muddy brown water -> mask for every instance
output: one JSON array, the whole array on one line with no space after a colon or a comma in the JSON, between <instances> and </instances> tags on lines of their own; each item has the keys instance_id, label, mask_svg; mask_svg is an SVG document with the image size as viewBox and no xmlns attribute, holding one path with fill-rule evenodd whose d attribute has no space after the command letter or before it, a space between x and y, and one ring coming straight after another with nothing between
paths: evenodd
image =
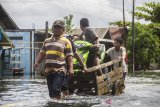
<instances>
[{"instance_id":1,"label":"muddy brown water","mask_svg":"<svg viewBox=\"0 0 160 107\"><path fill-rule=\"evenodd\" d=\"M48 93L46 82L47 81L43 78L33 78L27 77L29 78L19 77L6 77L1 80L0 81L0 106L3 107L159 107L160 103L160 80L153 79L147 78L139 78L127 77L126 82L126 87L123 94L119 96L109 96L105 95L101 96L92 96L86 95L80 96L75 94L70 96L64 100L60 101L55 101L49 98Z\"/></svg>"}]
</instances>

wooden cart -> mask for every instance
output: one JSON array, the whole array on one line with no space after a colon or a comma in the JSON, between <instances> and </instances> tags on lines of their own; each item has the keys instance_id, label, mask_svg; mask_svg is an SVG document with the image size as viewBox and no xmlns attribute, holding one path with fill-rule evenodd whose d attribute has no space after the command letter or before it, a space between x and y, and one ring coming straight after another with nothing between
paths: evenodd
<instances>
[{"instance_id":1,"label":"wooden cart","mask_svg":"<svg viewBox=\"0 0 160 107\"><path fill-rule=\"evenodd\" d=\"M125 87L124 82L122 67L120 66L121 60L119 59L111 61L110 62L104 63L98 66L92 67L88 69L89 71L89 72L85 74L81 74L73 76L70 80L69 83L69 89L72 90L80 90L80 92L82 92L86 94L95 95L102 95L106 94L119 95L121 94ZM115 63L119 63L119 67L109 72L104 73L100 76L97 75L97 71L96 70L110 66L114 64Z\"/></svg>"}]
</instances>

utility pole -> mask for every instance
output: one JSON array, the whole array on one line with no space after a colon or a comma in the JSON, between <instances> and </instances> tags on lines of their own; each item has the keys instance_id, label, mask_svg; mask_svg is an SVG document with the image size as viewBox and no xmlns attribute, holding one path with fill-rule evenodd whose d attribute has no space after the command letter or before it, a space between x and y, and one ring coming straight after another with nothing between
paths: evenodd
<instances>
[{"instance_id":1,"label":"utility pole","mask_svg":"<svg viewBox=\"0 0 160 107\"><path fill-rule=\"evenodd\" d=\"M126 33L125 20L125 13L124 0L122 0L123 8L123 22L124 34L124 43L125 41L124 45L125 43L125 47L126 49L126 45L127 37Z\"/></svg>"},{"instance_id":2,"label":"utility pole","mask_svg":"<svg viewBox=\"0 0 160 107\"><path fill-rule=\"evenodd\" d=\"M46 31L45 30L46 38L48 38L48 21L46 21L46 27L45 29Z\"/></svg>"},{"instance_id":3,"label":"utility pole","mask_svg":"<svg viewBox=\"0 0 160 107\"><path fill-rule=\"evenodd\" d=\"M134 22L135 8L135 0L132 0L133 4L133 8L132 19L132 71L133 75L135 71L135 41L134 28Z\"/></svg>"},{"instance_id":4,"label":"utility pole","mask_svg":"<svg viewBox=\"0 0 160 107\"><path fill-rule=\"evenodd\" d=\"M125 30L125 9L124 4L124 0L122 0L123 2L123 26Z\"/></svg>"},{"instance_id":5,"label":"utility pole","mask_svg":"<svg viewBox=\"0 0 160 107\"><path fill-rule=\"evenodd\" d=\"M35 24L33 22L32 26L32 30L31 32L32 38L32 42L31 40L32 44L32 72L35 78L35 72L33 64L35 63L35 49L34 51L35 43L34 45L35 39L34 41L35 37L34 39L35 28Z\"/></svg>"}]
</instances>

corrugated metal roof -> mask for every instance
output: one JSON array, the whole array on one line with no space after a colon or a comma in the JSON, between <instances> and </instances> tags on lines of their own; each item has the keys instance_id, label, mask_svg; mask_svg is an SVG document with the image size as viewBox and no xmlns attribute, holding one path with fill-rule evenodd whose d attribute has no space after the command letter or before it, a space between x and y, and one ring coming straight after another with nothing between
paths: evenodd
<instances>
[{"instance_id":1,"label":"corrugated metal roof","mask_svg":"<svg viewBox=\"0 0 160 107\"><path fill-rule=\"evenodd\" d=\"M13 20L9 15L2 5L1 4L0 2L0 24L4 30L12 30L19 29L15 22Z\"/></svg>"}]
</instances>

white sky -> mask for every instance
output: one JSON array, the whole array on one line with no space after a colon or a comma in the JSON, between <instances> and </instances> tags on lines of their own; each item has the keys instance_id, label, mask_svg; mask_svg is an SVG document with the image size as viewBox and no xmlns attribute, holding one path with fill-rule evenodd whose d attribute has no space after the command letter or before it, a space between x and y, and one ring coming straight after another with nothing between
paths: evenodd
<instances>
[{"instance_id":1,"label":"white sky","mask_svg":"<svg viewBox=\"0 0 160 107\"><path fill-rule=\"evenodd\" d=\"M108 26L108 22L118 21L123 19L122 16L122 0L0 0L0 2L15 22L18 26L20 28L24 29L24 28L28 29L32 29L32 24L35 24L35 29L41 28L45 28L45 22L47 21L49 22L49 26L50 28L53 22L54 21L58 19L63 19L64 16L68 16L69 14L73 14L73 23L75 27L79 27L79 20L84 17L87 17L90 21L90 26L93 27L106 27ZM132 9L132 0L125 0L125 10L126 20L132 21L132 17L130 13ZM150 1L159 1L157 0L136 0L135 5L138 6Z\"/></svg>"}]
</instances>

